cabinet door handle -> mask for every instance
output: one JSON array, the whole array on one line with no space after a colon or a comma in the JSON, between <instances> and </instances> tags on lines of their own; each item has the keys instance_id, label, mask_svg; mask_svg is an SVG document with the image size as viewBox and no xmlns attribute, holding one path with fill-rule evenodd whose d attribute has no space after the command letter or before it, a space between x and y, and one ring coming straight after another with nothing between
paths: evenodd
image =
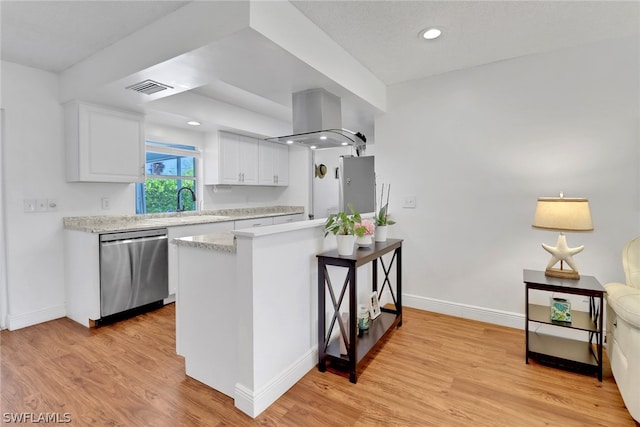
<instances>
[{"instance_id":1,"label":"cabinet door handle","mask_svg":"<svg viewBox=\"0 0 640 427\"><path fill-rule=\"evenodd\" d=\"M238 182L241 182L242 180L242 175L240 172L238 175Z\"/></svg>"}]
</instances>

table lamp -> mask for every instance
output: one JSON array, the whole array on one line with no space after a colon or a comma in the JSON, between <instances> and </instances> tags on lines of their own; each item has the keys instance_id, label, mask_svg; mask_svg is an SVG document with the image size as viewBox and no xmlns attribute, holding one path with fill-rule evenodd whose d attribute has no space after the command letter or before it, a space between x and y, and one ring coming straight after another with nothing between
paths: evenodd
<instances>
[{"instance_id":1,"label":"table lamp","mask_svg":"<svg viewBox=\"0 0 640 427\"><path fill-rule=\"evenodd\" d=\"M539 198L537 204L532 227L560 231L555 248L542 243L543 248L553 256L547 265L545 272L545 276L569 279L576 279L580 278L573 256L583 250L584 246L569 248L563 231L591 231L593 228L588 199L580 198L565 198L561 192L560 197L552 198ZM560 260L560 268L552 268ZM569 265L570 269L564 269L564 261Z\"/></svg>"}]
</instances>

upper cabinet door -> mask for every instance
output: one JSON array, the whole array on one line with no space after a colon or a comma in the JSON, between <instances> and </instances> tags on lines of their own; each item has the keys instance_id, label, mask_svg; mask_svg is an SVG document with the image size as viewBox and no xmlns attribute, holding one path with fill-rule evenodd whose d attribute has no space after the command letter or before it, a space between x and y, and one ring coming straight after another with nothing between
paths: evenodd
<instances>
[{"instance_id":1,"label":"upper cabinet door","mask_svg":"<svg viewBox=\"0 0 640 427\"><path fill-rule=\"evenodd\" d=\"M145 163L144 126L144 117L140 114L82 103L73 101L65 105L65 124L67 155L67 181L103 182L144 182L145 177L144 168Z\"/></svg>"},{"instance_id":2,"label":"upper cabinet door","mask_svg":"<svg viewBox=\"0 0 640 427\"><path fill-rule=\"evenodd\" d=\"M241 183L240 158L240 144L238 135L220 132L219 137L219 180L221 184L237 184Z\"/></svg>"},{"instance_id":3,"label":"upper cabinet door","mask_svg":"<svg viewBox=\"0 0 640 427\"><path fill-rule=\"evenodd\" d=\"M258 161L259 153L258 140L250 137L240 136L240 166L242 179L241 184L246 185L258 185Z\"/></svg>"},{"instance_id":4,"label":"upper cabinet door","mask_svg":"<svg viewBox=\"0 0 640 427\"><path fill-rule=\"evenodd\" d=\"M259 141L259 165L260 185L283 186L288 186L289 174L288 146L276 143L264 141Z\"/></svg>"},{"instance_id":5,"label":"upper cabinet door","mask_svg":"<svg viewBox=\"0 0 640 427\"><path fill-rule=\"evenodd\" d=\"M276 185L281 186L288 186L289 182L289 147L286 145L274 143L274 170L276 178Z\"/></svg>"},{"instance_id":6,"label":"upper cabinet door","mask_svg":"<svg viewBox=\"0 0 640 427\"><path fill-rule=\"evenodd\" d=\"M219 132L219 184L244 185L258 185L258 140L249 137L223 132Z\"/></svg>"},{"instance_id":7,"label":"upper cabinet door","mask_svg":"<svg viewBox=\"0 0 640 427\"><path fill-rule=\"evenodd\" d=\"M266 141L260 140L259 143L259 185L275 185L274 153L273 144Z\"/></svg>"}]
</instances>

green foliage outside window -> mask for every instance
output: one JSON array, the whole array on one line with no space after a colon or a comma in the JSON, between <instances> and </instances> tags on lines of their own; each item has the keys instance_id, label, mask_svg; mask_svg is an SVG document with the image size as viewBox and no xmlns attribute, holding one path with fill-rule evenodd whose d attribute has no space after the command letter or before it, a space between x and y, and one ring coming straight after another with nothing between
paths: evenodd
<instances>
[{"instance_id":1,"label":"green foliage outside window","mask_svg":"<svg viewBox=\"0 0 640 427\"><path fill-rule=\"evenodd\" d=\"M188 146L147 141L146 164L145 168L147 177L145 183L136 184L136 213L158 213L173 212L178 209L178 202L177 197L179 189L187 187L196 193L196 158L197 154L194 147ZM180 202L181 210L190 211L196 210L196 204L193 200L190 191L181 191Z\"/></svg>"},{"instance_id":2,"label":"green foliage outside window","mask_svg":"<svg viewBox=\"0 0 640 427\"><path fill-rule=\"evenodd\" d=\"M195 192L194 181L166 179L152 178L148 178L145 184L145 193L147 213L160 213L177 210L177 198L178 184L181 183L181 187L187 187ZM195 210L195 204L192 199L191 193L185 190L181 194L181 203L183 210L188 211Z\"/></svg>"}]
</instances>

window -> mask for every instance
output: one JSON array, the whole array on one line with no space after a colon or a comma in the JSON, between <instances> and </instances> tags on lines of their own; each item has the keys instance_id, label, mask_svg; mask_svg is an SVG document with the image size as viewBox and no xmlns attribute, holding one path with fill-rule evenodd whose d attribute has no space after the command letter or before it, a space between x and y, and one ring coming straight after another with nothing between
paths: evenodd
<instances>
[{"instance_id":1,"label":"window","mask_svg":"<svg viewBox=\"0 0 640 427\"><path fill-rule=\"evenodd\" d=\"M196 181L197 183L196 164L200 154L196 147L177 144L172 144L147 141L146 146L146 162L145 166L146 176L145 183L136 183L136 214L171 212L178 210L178 201L177 197L178 191L185 187L189 188L195 195L197 190ZM193 200L189 191L181 191L180 200L182 209L186 211L192 211L196 209L196 204Z\"/></svg>"}]
</instances>

